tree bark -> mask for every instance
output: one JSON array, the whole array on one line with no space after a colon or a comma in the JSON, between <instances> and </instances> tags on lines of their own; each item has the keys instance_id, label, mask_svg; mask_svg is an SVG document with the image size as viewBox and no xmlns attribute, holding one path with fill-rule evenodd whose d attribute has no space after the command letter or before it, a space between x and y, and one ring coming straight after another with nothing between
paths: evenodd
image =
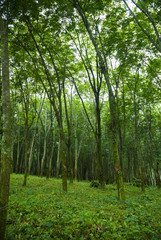
<instances>
[{"instance_id":1,"label":"tree bark","mask_svg":"<svg viewBox=\"0 0 161 240\"><path fill-rule=\"evenodd\" d=\"M5 233L6 225L7 213L9 194L10 177L12 162L12 133L11 114L10 97L9 76L9 65L8 44L8 25L4 20L3 22L1 11L0 13L0 28L1 40L1 44L2 72L2 105L3 115L2 119L3 123L3 135L2 139L1 166L0 172L1 177L0 188L0 239L3 240L5 239Z\"/></svg>"},{"instance_id":2,"label":"tree bark","mask_svg":"<svg viewBox=\"0 0 161 240\"><path fill-rule=\"evenodd\" d=\"M72 130L71 126L72 116L72 93L71 95L70 110L70 118L68 115L68 110L66 98L65 87L65 77L64 75L63 84L63 95L64 97L65 111L67 123L68 135L68 141L67 145L68 149L68 160L69 164L70 180L71 185L73 182L73 162L71 148L71 144ZM64 74L65 76L65 73Z\"/></svg>"},{"instance_id":3,"label":"tree bark","mask_svg":"<svg viewBox=\"0 0 161 240\"><path fill-rule=\"evenodd\" d=\"M64 191L67 192L67 175L66 160L65 145L65 138L63 130L63 127L61 126L59 126L60 142L60 153L62 164L62 186Z\"/></svg>"},{"instance_id":4,"label":"tree bark","mask_svg":"<svg viewBox=\"0 0 161 240\"><path fill-rule=\"evenodd\" d=\"M99 99L99 95L96 102L96 111L97 127L97 132L96 136L97 148L97 152L98 166L99 170L98 168L98 178L101 185L103 188L105 185L105 181L104 170L102 156L102 150L101 133L101 121L100 112Z\"/></svg>"},{"instance_id":5,"label":"tree bark","mask_svg":"<svg viewBox=\"0 0 161 240\"><path fill-rule=\"evenodd\" d=\"M61 162L60 153L60 136L59 138L58 147L57 156L56 169L56 178L58 179L59 178L60 166L60 160Z\"/></svg>"},{"instance_id":6,"label":"tree bark","mask_svg":"<svg viewBox=\"0 0 161 240\"><path fill-rule=\"evenodd\" d=\"M25 158L25 168L24 177L23 186L26 186L27 182L28 172L28 168L29 160L28 162L29 158L29 133L28 118L28 113L26 114L25 129L25 144L24 148L25 154L24 152Z\"/></svg>"}]
</instances>

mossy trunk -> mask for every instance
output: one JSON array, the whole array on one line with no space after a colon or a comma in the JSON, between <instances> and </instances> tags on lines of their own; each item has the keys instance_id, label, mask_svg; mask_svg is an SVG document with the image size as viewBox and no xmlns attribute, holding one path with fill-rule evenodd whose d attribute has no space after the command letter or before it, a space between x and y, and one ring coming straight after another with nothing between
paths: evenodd
<instances>
[{"instance_id":1,"label":"mossy trunk","mask_svg":"<svg viewBox=\"0 0 161 240\"><path fill-rule=\"evenodd\" d=\"M114 161L114 165L116 177L117 186L118 194L118 200L125 200L125 193L124 188L123 173L121 167L119 155L118 150L117 138L118 132L118 123L117 108L113 94L112 97L110 94L109 99L110 106L111 120L111 124L112 142L112 152Z\"/></svg>"},{"instance_id":2,"label":"mossy trunk","mask_svg":"<svg viewBox=\"0 0 161 240\"><path fill-rule=\"evenodd\" d=\"M117 186L118 194L118 199L121 200L125 200L125 193L124 188L123 175L119 161L119 158L117 146L116 142L113 142L112 149L114 161L114 165L116 177Z\"/></svg>"},{"instance_id":3,"label":"mossy trunk","mask_svg":"<svg viewBox=\"0 0 161 240\"><path fill-rule=\"evenodd\" d=\"M6 226L7 212L9 195L10 175L12 167L12 129L11 118L10 113L11 115L10 98L9 77L9 67L8 46L8 36L7 27L8 29L7 23L4 22L2 18L1 11L0 14L0 23L1 45L1 49L2 71L2 105L3 115L2 119L3 127L2 145L1 152L1 170L0 168L1 174L0 172L1 177L0 188L0 239L3 240L5 239L5 232Z\"/></svg>"}]
</instances>

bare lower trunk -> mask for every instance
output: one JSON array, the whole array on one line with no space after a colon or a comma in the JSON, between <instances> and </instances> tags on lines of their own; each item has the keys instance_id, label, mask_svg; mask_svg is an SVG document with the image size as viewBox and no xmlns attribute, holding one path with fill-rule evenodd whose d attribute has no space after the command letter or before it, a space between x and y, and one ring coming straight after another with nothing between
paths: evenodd
<instances>
[{"instance_id":1,"label":"bare lower trunk","mask_svg":"<svg viewBox=\"0 0 161 240\"><path fill-rule=\"evenodd\" d=\"M97 150L98 166L99 169L97 170L99 171L98 174L98 178L101 185L103 187L105 186L105 182L104 169L102 157L102 150L101 133L101 119L100 114L99 101L99 97L96 102L97 104L96 110L97 126L97 137L96 135Z\"/></svg>"},{"instance_id":2,"label":"bare lower trunk","mask_svg":"<svg viewBox=\"0 0 161 240\"><path fill-rule=\"evenodd\" d=\"M38 130L38 135L37 148L37 175L40 176L40 139L41 141L40 137L40 133Z\"/></svg>"},{"instance_id":3,"label":"bare lower trunk","mask_svg":"<svg viewBox=\"0 0 161 240\"><path fill-rule=\"evenodd\" d=\"M1 155L1 167L0 172L1 170L0 177L1 175L0 190L0 239L3 240L5 239L5 233L6 225L7 213L9 194L10 177L12 160L11 153L12 155L12 138L11 119L10 112L11 114L10 103L10 99L9 78L9 67L8 46L8 39L7 24L4 23L2 18L1 11L0 13L0 24L1 44L1 48L2 70L2 95L3 125L3 131Z\"/></svg>"},{"instance_id":4,"label":"bare lower trunk","mask_svg":"<svg viewBox=\"0 0 161 240\"><path fill-rule=\"evenodd\" d=\"M77 182L78 178L77 172L78 162L78 142L77 135L75 135L75 179ZM76 130L76 129L75 128L75 130ZM75 132L75 134L76 134L76 133Z\"/></svg>"},{"instance_id":5,"label":"bare lower trunk","mask_svg":"<svg viewBox=\"0 0 161 240\"><path fill-rule=\"evenodd\" d=\"M51 154L49 164L49 179L51 176L52 162L54 150L55 144L56 143L53 143L52 150L51 149Z\"/></svg>"},{"instance_id":6,"label":"bare lower trunk","mask_svg":"<svg viewBox=\"0 0 161 240\"><path fill-rule=\"evenodd\" d=\"M118 124L118 120L116 104L114 100L114 96L110 96L110 101L109 99L110 104L111 122L112 144L112 152L114 161L114 165L116 177L117 186L118 194L118 200L125 200L125 193L124 188L123 173L121 167L120 160L118 152L117 136Z\"/></svg>"},{"instance_id":7,"label":"bare lower trunk","mask_svg":"<svg viewBox=\"0 0 161 240\"><path fill-rule=\"evenodd\" d=\"M27 182L28 172L28 161L29 157L28 146L28 129L29 131L28 126L28 115L26 118L25 134L25 170L24 177L23 186L26 186Z\"/></svg>"},{"instance_id":8,"label":"bare lower trunk","mask_svg":"<svg viewBox=\"0 0 161 240\"><path fill-rule=\"evenodd\" d=\"M45 133L44 142L44 149L43 156L41 162L41 174L40 174L42 178L43 175L44 163L46 156L46 135Z\"/></svg>"},{"instance_id":9,"label":"bare lower trunk","mask_svg":"<svg viewBox=\"0 0 161 240\"><path fill-rule=\"evenodd\" d=\"M67 174L66 161L65 146L65 141L64 134L62 129L60 129L60 153L62 165L62 181L63 189L66 193L67 191Z\"/></svg>"},{"instance_id":10,"label":"bare lower trunk","mask_svg":"<svg viewBox=\"0 0 161 240\"><path fill-rule=\"evenodd\" d=\"M105 185L105 183L104 170L102 156L101 138L98 136L97 141L97 156L98 160L97 158L98 164L98 178L101 185L103 188Z\"/></svg>"},{"instance_id":11,"label":"bare lower trunk","mask_svg":"<svg viewBox=\"0 0 161 240\"><path fill-rule=\"evenodd\" d=\"M72 185L73 181L73 163L72 159L71 146L71 141L69 138L68 143L68 155L69 163L70 177L70 182Z\"/></svg>"},{"instance_id":12,"label":"bare lower trunk","mask_svg":"<svg viewBox=\"0 0 161 240\"><path fill-rule=\"evenodd\" d=\"M60 166L60 159L61 161L60 156L60 140L59 138L58 146L57 159L56 173L56 178L59 178Z\"/></svg>"}]
</instances>

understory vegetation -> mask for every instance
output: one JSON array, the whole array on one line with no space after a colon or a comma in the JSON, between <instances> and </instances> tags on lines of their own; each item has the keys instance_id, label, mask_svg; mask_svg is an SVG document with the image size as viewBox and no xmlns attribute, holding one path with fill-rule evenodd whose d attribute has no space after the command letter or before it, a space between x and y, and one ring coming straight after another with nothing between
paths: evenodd
<instances>
[{"instance_id":1,"label":"understory vegetation","mask_svg":"<svg viewBox=\"0 0 161 240\"><path fill-rule=\"evenodd\" d=\"M99 188L90 187L90 182L85 181L81 182L75 182L69 185L68 194L61 189L62 180L53 178L49 179L32 176L29 177L27 186L23 188L22 183L23 175L11 174L10 200L8 212L6 239L10 240L15 239L52 239L56 240L61 239L65 240L68 239L128 239L148 239L152 240L157 239L161 239L161 217L160 213L161 205L161 191L153 186L146 186L146 194L142 194L139 188L129 184L125 184L126 195L128 200L124 201L118 201L117 196L117 188L115 184L106 185L105 188Z\"/></svg>"}]
</instances>

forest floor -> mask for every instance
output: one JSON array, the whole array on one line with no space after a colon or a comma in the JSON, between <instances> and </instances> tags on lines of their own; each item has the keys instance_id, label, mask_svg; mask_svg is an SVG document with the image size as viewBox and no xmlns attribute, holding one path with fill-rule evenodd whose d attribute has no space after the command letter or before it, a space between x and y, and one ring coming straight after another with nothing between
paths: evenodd
<instances>
[{"instance_id":1,"label":"forest floor","mask_svg":"<svg viewBox=\"0 0 161 240\"><path fill-rule=\"evenodd\" d=\"M161 239L161 191L155 187L146 187L146 194L141 194L141 189L125 183L126 197L126 201L117 201L117 195L116 184L106 185L105 189L95 188L91 188L89 182L74 182L72 185L68 184L68 194L62 191L62 184L61 180L52 178L48 180L34 176L28 177L27 187L22 187L23 179L23 175L11 174L10 196L7 223L7 239L10 240L18 239L23 240L42 239L46 240L51 239L57 240L60 239L65 240L69 239L82 240L89 239L93 240L98 239L125 239L134 240L132 239L148 240Z\"/></svg>"}]
</instances>

